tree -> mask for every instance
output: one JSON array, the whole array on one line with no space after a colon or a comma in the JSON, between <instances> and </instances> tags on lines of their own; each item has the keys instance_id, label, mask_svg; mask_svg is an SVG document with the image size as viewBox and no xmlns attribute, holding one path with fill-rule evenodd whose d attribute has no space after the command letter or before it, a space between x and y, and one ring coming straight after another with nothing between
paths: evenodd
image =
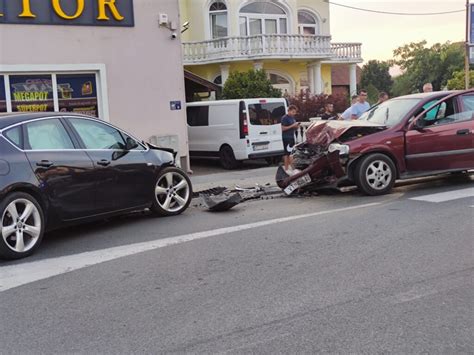
<instances>
[{"instance_id":1,"label":"tree","mask_svg":"<svg viewBox=\"0 0 474 355\"><path fill-rule=\"evenodd\" d=\"M379 91L384 91L390 93L393 82L389 72L390 64L386 62L375 60L371 60L362 67L361 80L360 87L367 89L371 85Z\"/></svg>"},{"instance_id":2,"label":"tree","mask_svg":"<svg viewBox=\"0 0 474 355\"><path fill-rule=\"evenodd\" d=\"M410 80L410 77L405 73L394 78L393 80L392 91L392 95L395 97L409 94L413 93L412 84Z\"/></svg>"},{"instance_id":3,"label":"tree","mask_svg":"<svg viewBox=\"0 0 474 355\"><path fill-rule=\"evenodd\" d=\"M452 78L448 80L447 85L448 89L451 90L461 90L465 89L465 74L464 70L460 70L462 71L457 71L453 74ZM469 74L469 79L470 81L469 86L470 88L474 87L474 70L471 70Z\"/></svg>"},{"instance_id":4,"label":"tree","mask_svg":"<svg viewBox=\"0 0 474 355\"><path fill-rule=\"evenodd\" d=\"M349 106L347 96L343 94L328 95L326 94L314 95L308 90L305 91L301 90L299 94L289 98L289 103L298 107L297 121L307 121L311 118L320 116L324 112L325 104L330 103L334 104L334 113L341 113Z\"/></svg>"},{"instance_id":5,"label":"tree","mask_svg":"<svg viewBox=\"0 0 474 355\"><path fill-rule=\"evenodd\" d=\"M281 90L273 87L270 80L268 79L264 70L254 70L252 69L246 72L236 72L238 71L231 72L224 86L222 96L223 99L233 99L256 98L277 98L282 96Z\"/></svg>"},{"instance_id":6,"label":"tree","mask_svg":"<svg viewBox=\"0 0 474 355\"><path fill-rule=\"evenodd\" d=\"M398 64L404 72L410 83L410 91L413 92L421 91L423 84L427 82L431 82L435 90L441 90L447 83L448 79L450 79L455 71L463 69L464 63L464 49L462 43L453 43L447 42L443 44L438 43L429 48L426 47L426 41L422 41L417 43L411 43L398 48L394 52L395 59L393 63Z\"/></svg>"}]
</instances>

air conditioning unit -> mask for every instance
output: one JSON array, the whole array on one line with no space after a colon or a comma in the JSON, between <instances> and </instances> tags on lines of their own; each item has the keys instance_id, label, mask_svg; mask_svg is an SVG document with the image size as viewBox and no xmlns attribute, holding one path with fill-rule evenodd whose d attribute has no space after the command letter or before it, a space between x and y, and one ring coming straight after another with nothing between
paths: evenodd
<instances>
[{"instance_id":1,"label":"air conditioning unit","mask_svg":"<svg viewBox=\"0 0 474 355\"><path fill-rule=\"evenodd\" d=\"M166 148L170 148L177 152L178 152L176 159L176 164L179 168L180 167L180 163L179 144L179 139L178 135L171 135L159 136L155 135L150 137L148 141L152 144L156 146Z\"/></svg>"}]
</instances>

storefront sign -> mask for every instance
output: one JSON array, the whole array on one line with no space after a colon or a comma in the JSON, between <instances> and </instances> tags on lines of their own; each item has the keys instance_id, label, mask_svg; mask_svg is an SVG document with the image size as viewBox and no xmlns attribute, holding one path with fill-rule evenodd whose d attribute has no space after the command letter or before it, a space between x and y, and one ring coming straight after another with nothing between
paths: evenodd
<instances>
[{"instance_id":1,"label":"storefront sign","mask_svg":"<svg viewBox=\"0 0 474 355\"><path fill-rule=\"evenodd\" d=\"M84 114L96 117L98 117L98 106L96 84L95 74L78 74L62 75L57 74L57 79L59 111L64 112L71 112Z\"/></svg>"},{"instance_id":2,"label":"storefront sign","mask_svg":"<svg viewBox=\"0 0 474 355\"><path fill-rule=\"evenodd\" d=\"M469 32L469 36L468 41L470 45L474 45L473 40L474 42L474 22L473 24L474 18L474 4L469 4L468 22Z\"/></svg>"},{"instance_id":3,"label":"storefront sign","mask_svg":"<svg viewBox=\"0 0 474 355\"><path fill-rule=\"evenodd\" d=\"M133 0L0 0L0 24L27 24L68 25L111 26L123 26L130 27L134 26L133 5Z\"/></svg>"},{"instance_id":4,"label":"storefront sign","mask_svg":"<svg viewBox=\"0 0 474 355\"><path fill-rule=\"evenodd\" d=\"M54 106L52 84L52 80L51 75L10 75L10 88L12 107L12 112L39 112L54 111Z\"/></svg>"}]
</instances>

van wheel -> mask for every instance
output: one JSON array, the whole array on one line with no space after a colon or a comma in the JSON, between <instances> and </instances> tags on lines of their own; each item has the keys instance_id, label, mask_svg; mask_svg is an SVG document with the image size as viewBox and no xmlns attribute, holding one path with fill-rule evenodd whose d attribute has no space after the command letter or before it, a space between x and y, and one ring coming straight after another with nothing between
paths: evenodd
<instances>
[{"instance_id":1,"label":"van wheel","mask_svg":"<svg viewBox=\"0 0 474 355\"><path fill-rule=\"evenodd\" d=\"M388 193L392 188L396 179L396 169L392 160L388 157L386 155L377 153L369 155L363 158L362 159L357 166L355 172L355 180L358 187L361 191L368 195L382 195Z\"/></svg>"},{"instance_id":2,"label":"van wheel","mask_svg":"<svg viewBox=\"0 0 474 355\"><path fill-rule=\"evenodd\" d=\"M225 169L229 170L237 168L241 165L241 162L237 161L235 158L234 152L230 146L223 146L220 150L219 154L221 166Z\"/></svg>"}]
</instances>

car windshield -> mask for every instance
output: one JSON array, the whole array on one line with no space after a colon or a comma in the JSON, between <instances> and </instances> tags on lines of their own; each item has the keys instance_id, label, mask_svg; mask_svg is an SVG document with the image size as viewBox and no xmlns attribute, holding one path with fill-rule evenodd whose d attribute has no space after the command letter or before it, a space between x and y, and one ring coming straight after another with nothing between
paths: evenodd
<instances>
[{"instance_id":1,"label":"car windshield","mask_svg":"<svg viewBox=\"0 0 474 355\"><path fill-rule=\"evenodd\" d=\"M360 120L364 120L385 125L390 127L395 125L399 123L411 109L417 105L422 99L408 98L406 99L395 99L389 100L385 102L370 109L366 112L361 115Z\"/></svg>"}]
</instances>

